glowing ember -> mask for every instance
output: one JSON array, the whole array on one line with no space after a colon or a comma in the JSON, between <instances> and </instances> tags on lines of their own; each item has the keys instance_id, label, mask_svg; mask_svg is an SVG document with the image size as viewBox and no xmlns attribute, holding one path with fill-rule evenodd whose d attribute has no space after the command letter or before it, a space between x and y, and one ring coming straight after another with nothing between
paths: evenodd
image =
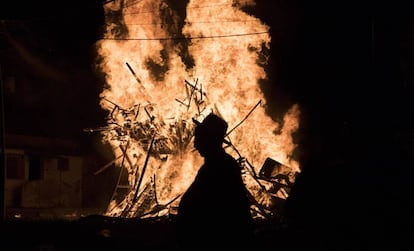
<instances>
[{"instance_id":1,"label":"glowing ember","mask_svg":"<svg viewBox=\"0 0 414 251\"><path fill-rule=\"evenodd\" d=\"M294 182L295 175L299 170L299 164L290 157L297 146L293 143L292 134L298 129L299 107L294 105L283 117L283 125L276 122L265 112L266 102L258 81L267 78L263 66L268 62L261 48L269 48L270 41L269 28L257 18L243 11L242 7L255 4L251 1L209 0L190 0L187 5L177 6L182 1L174 1L175 5L166 0L120 0L105 4L106 24L105 38L97 43L98 67L106 77L107 87L101 94L101 106L109 112L107 129L102 131L104 141L110 143L117 159L115 164L128 172L128 191L123 194L115 193L107 211L107 215L129 217L157 217L169 214L192 181L203 159L194 151L192 141L193 119L200 120L211 111L221 114L230 125L227 140L232 144L225 149L240 161L246 184L252 195L252 211L257 216L263 216L270 212L275 197L283 199L288 195L288 184ZM276 169L279 176L260 177L260 169L268 158L279 164ZM282 184L281 189L275 189L275 183Z\"/></svg>"}]
</instances>

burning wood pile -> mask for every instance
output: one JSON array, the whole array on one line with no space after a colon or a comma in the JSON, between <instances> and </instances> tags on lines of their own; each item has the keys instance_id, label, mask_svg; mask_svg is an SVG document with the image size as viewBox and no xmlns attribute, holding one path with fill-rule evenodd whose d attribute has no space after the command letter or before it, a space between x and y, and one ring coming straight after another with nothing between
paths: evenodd
<instances>
[{"instance_id":1,"label":"burning wood pile","mask_svg":"<svg viewBox=\"0 0 414 251\"><path fill-rule=\"evenodd\" d=\"M264 218L276 217L294 179L296 173L300 171L299 165L292 154L297 147L293 139L293 133L298 129L300 109L298 105L294 105L283 114L270 114L262 86L267 78L265 69L269 56L271 38L269 32L270 28L258 18L246 12L245 7L254 6L254 1L202 0L180 1L158 0L121 0L104 3L105 23L102 39L96 43L97 60L96 67L105 79L105 87L100 94L102 108L108 112L107 126L89 130L101 132L103 141L111 146L115 159L96 172L97 174L112 165L120 170L117 184L107 209L107 215L118 217L164 217L175 213L181 196L191 183L203 161L197 152L193 151L193 137L194 121L198 121L211 112L221 115L230 125L225 140L226 151L239 161L245 183L251 195L253 216ZM192 77L196 75L203 76L200 80Z\"/></svg>"},{"instance_id":2,"label":"burning wood pile","mask_svg":"<svg viewBox=\"0 0 414 251\"><path fill-rule=\"evenodd\" d=\"M122 107L109 99L103 98L113 107L107 118L108 126L84 130L88 132L101 132L104 141L118 146L118 155L114 160L94 173L98 174L114 164L120 169L118 180L107 210L107 215L117 217L135 218L162 217L174 214L181 194L185 191L186 187L182 186L178 193L163 202L159 201L158 196L164 192L161 190L157 191L157 183L168 182L170 187L175 185L171 182L158 180L157 173L175 172L167 169L176 168L166 164L171 159L189 158L189 155L196 155L192 146L194 123L214 109L209 110L204 101L206 93L197 79L194 84L185 79L185 99L175 99L177 105L185 110L178 116L164 118L157 115L156 104L148 103L143 105L138 104L128 108ZM224 144L226 149L231 152L239 162L246 185L250 194L252 214L258 218L276 218L294 182L296 173L290 168L268 157L258 173L253 165L240 152L230 139L230 134L245 122L248 118L261 103L260 100L247 114L243 119L227 132ZM218 109L213 111L219 113Z\"/></svg>"}]
</instances>

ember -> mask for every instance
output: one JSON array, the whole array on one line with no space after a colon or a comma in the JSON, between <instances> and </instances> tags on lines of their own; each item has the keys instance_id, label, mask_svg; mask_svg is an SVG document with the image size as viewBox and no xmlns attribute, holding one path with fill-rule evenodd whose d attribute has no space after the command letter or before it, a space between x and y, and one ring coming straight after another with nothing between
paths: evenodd
<instances>
[{"instance_id":1,"label":"ember","mask_svg":"<svg viewBox=\"0 0 414 251\"><path fill-rule=\"evenodd\" d=\"M189 1L187 6L181 6L162 0L133 1L121 0L105 4L106 26L105 38L97 43L97 50L99 55L98 68L105 76L107 87L101 94L101 107L108 111L107 126L90 130L101 132L103 141L111 144L116 159L112 162L121 169L119 179L107 211L108 216L135 217L163 217L174 213L181 195L189 186L201 163L201 157L193 151L192 141L194 121L199 121L211 111L222 115L229 123L229 130L226 136L226 150L239 160L246 186L251 194L252 214L257 217L274 217L278 209L276 205L287 197L296 174L300 171L299 164L291 156L297 146L293 142L292 134L298 129L299 107L294 105L282 116L266 114L266 103L258 81L267 78L263 66L268 62L263 48L269 49L270 39L268 32L269 28L258 19L243 12L242 7L254 4L253 1L236 2L225 0L208 1L197 0ZM282 117L283 123L278 123L272 117ZM127 181L121 179L127 171Z\"/></svg>"}]
</instances>

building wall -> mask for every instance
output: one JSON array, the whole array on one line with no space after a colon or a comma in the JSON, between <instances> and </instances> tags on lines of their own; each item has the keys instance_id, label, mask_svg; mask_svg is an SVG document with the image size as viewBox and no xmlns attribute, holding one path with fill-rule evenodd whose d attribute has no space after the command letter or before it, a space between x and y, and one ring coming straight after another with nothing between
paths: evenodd
<instances>
[{"instance_id":1,"label":"building wall","mask_svg":"<svg viewBox=\"0 0 414 251\"><path fill-rule=\"evenodd\" d=\"M23 150L7 149L6 154L6 171L5 194L5 203L6 207L38 208L57 207L65 207L76 208L82 206L82 189L81 191L83 159L79 156L70 156L64 155L46 156L36 155L36 161L33 161L33 156Z\"/></svg>"},{"instance_id":2,"label":"building wall","mask_svg":"<svg viewBox=\"0 0 414 251\"><path fill-rule=\"evenodd\" d=\"M65 207L76 208L81 207L82 201L81 185L82 179L82 160L80 157L70 156L59 156L55 157L48 157L43 160L42 171L42 179L29 181L22 186L22 194L21 207L38 207L42 208L49 207Z\"/></svg>"}]
</instances>

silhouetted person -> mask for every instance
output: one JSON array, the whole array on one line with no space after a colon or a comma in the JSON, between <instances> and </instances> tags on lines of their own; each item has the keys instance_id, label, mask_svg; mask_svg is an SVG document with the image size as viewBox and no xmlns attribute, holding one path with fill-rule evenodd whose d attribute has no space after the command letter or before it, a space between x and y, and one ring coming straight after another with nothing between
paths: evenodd
<instances>
[{"instance_id":1,"label":"silhouetted person","mask_svg":"<svg viewBox=\"0 0 414 251\"><path fill-rule=\"evenodd\" d=\"M211 113L200 123L196 126L195 131L194 145L202 157L204 157L204 163L199 170L193 182L181 199L178 212L177 221L179 244L180 250L223 250L220 248L247 248L251 243L253 236L253 220L250 211L250 203L247 195L247 191L242 179L240 166L234 158L226 152L222 146L225 134L228 126L226 122L218 116Z\"/></svg>"}]
</instances>

